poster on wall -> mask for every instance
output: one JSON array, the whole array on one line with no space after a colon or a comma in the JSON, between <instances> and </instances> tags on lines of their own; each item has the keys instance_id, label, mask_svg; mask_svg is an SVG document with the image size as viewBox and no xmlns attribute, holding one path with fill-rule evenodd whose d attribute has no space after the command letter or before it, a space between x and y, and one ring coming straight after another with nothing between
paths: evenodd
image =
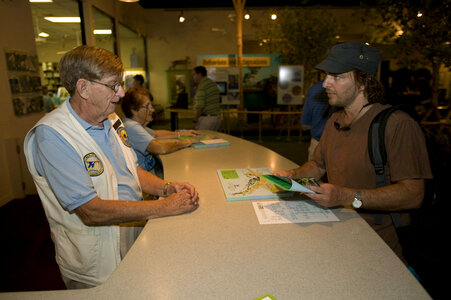
<instances>
[{"instance_id":1,"label":"poster on wall","mask_svg":"<svg viewBox=\"0 0 451 300\"><path fill-rule=\"evenodd\" d=\"M304 66L300 65L283 65L279 67L278 85L277 92L277 104L282 105L298 105L303 104L304 73Z\"/></svg>"},{"instance_id":2,"label":"poster on wall","mask_svg":"<svg viewBox=\"0 0 451 300\"><path fill-rule=\"evenodd\" d=\"M197 64L205 66L208 72L207 76L218 84L220 91L222 104L232 105L236 105L240 104L240 92L239 69L236 65L236 55L218 54L216 55L200 55L197 59ZM269 80L278 76L278 68L280 61L277 55L269 54L244 54L243 59L242 78L244 91L263 91Z\"/></svg>"},{"instance_id":3,"label":"poster on wall","mask_svg":"<svg viewBox=\"0 0 451 300\"><path fill-rule=\"evenodd\" d=\"M222 104L239 104L240 101L239 96L240 96L239 89L239 68L233 67L228 68L216 68L216 76L215 81L218 86L220 91L221 101Z\"/></svg>"},{"instance_id":4,"label":"poster on wall","mask_svg":"<svg viewBox=\"0 0 451 300\"><path fill-rule=\"evenodd\" d=\"M35 112L39 112L43 111L43 99L41 81L39 73L39 64L37 55L31 55L28 51L16 50L4 50L8 74L8 78L10 86L10 91L12 95L12 103L15 115L18 116L26 115Z\"/></svg>"}]
</instances>

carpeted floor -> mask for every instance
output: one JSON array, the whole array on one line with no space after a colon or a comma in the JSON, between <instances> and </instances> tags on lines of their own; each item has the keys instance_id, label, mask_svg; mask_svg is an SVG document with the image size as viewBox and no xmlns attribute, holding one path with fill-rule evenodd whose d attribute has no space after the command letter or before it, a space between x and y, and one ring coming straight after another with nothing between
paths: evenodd
<instances>
[{"instance_id":1,"label":"carpeted floor","mask_svg":"<svg viewBox=\"0 0 451 300\"><path fill-rule=\"evenodd\" d=\"M0 249L0 292L13 291L28 291L47 290L66 289L61 279L58 267L55 261L54 245L50 237L49 226L42 207L39 197L36 195L31 195L24 199L17 199L10 202L0 208L0 239L2 242Z\"/></svg>"}]
</instances>

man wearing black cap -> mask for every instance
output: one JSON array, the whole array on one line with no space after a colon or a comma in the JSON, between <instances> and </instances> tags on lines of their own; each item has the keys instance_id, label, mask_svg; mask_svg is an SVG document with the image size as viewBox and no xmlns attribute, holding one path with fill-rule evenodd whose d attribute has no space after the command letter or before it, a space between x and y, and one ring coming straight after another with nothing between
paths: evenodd
<instances>
[{"instance_id":1,"label":"man wearing black cap","mask_svg":"<svg viewBox=\"0 0 451 300\"><path fill-rule=\"evenodd\" d=\"M402 257L398 239L388 211L398 211L420 207L424 194L424 179L432 178L424 137L418 123L403 112L395 111L388 120L385 137L389 174L391 184L376 188L376 175L368 153L368 131L374 116L389 106L378 103L383 95L383 87L376 77L380 59L379 50L359 42L349 42L332 46L326 59L315 67L325 72L326 76L323 85L329 98L329 105L345 108L331 115L327 122L319 144L315 151L312 159L297 169L275 172L276 175L295 178L308 177L321 178L327 173L328 183L321 184L319 187L309 186L315 193L306 195L324 207L349 206L354 207L398 255Z\"/></svg>"}]
</instances>

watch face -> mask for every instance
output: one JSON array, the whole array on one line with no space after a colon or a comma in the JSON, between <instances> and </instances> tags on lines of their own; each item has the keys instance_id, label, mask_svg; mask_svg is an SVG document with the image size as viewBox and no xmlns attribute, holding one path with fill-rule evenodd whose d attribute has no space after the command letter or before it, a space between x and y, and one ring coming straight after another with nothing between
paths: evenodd
<instances>
[{"instance_id":1,"label":"watch face","mask_svg":"<svg viewBox=\"0 0 451 300\"><path fill-rule=\"evenodd\" d=\"M362 205L362 201L361 201L358 199L354 199L353 203L352 201L352 206L355 208L360 208Z\"/></svg>"}]
</instances>

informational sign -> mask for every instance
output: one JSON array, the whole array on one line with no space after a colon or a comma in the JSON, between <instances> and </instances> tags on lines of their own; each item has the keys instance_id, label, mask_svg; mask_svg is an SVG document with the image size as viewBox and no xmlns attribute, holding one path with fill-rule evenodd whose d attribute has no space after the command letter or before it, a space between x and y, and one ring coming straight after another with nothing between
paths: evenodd
<instances>
[{"instance_id":1,"label":"informational sign","mask_svg":"<svg viewBox=\"0 0 451 300\"><path fill-rule=\"evenodd\" d=\"M277 104L282 105L298 105L303 104L304 74L304 66L300 65L283 65L279 66L278 87L278 91Z\"/></svg>"},{"instance_id":2,"label":"informational sign","mask_svg":"<svg viewBox=\"0 0 451 300\"><path fill-rule=\"evenodd\" d=\"M215 55L200 55L197 59L197 64L207 68L207 76L211 79L216 82L220 90L222 104L231 105L240 104L240 93L239 70L236 64L237 60L236 55L232 54L219 54ZM262 90L267 80L272 77L277 77L278 68L280 61L277 55L269 54L244 54L242 62L242 79L243 89L254 90L252 91Z\"/></svg>"},{"instance_id":3,"label":"informational sign","mask_svg":"<svg viewBox=\"0 0 451 300\"><path fill-rule=\"evenodd\" d=\"M200 57L200 65L207 67L237 67L237 61L236 57L232 56L226 57ZM269 67L271 62L270 56L255 56L249 57L243 56L242 63L243 67Z\"/></svg>"},{"instance_id":4,"label":"informational sign","mask_svg":"<svg viewBox=\"0 0 451 300\"><path fill-rule=\"evenodd\" d=\"M239 68L233 67L224 68L220 68L208 67L207 69L209 78L216 82L220 90L221 102L223 104L239 104L240 100L239 83Z\"/></svg>"}]
</instances>

